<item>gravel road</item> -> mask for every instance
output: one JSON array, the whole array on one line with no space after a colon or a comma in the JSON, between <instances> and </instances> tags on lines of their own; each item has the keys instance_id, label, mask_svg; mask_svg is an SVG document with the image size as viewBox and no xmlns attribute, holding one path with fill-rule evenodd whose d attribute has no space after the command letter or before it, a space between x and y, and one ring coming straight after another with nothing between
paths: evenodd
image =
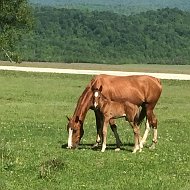
<instances>
[{"instance_id":1,"label":"gravel road","mask_svg":"<svg viewBox=\"0 0 190 190\"><path fill-rule=\"evenodd\" d=\"M49 68L45 68L27 67L7 66L0 66L0 70L6 70L17 71L34 72L53 73L58 73L77 74L83 74L92 75L105 74L121 76L138 75L148 75L156 77L161 79L165 79L182 80L190 80L190 75L186 74L180 74L162 73L153 73L135 72L129 72L113 71L109 71L91 70L85 70L67 69L63 69Z\"/></svg>"}]
</instances>

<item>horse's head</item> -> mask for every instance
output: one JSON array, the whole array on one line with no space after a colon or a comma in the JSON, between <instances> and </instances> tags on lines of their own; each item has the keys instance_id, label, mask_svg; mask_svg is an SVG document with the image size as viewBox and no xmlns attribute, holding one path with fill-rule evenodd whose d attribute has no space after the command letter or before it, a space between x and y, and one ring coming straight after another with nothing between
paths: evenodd
<instances>
[{"instance_id":1,"label":"horse's head","mask_svg":"<svg viewBox=\"0 0 190 190\"><path fill-rule=\"evenodd\" d=\"M83 123L79 118L77 115L76 118L68 118L67 116L69 123L68 121L67 129L69 134L68 141L68 148L76 148L79 144L80 140L82 137L84 133L83 127Z\"/></svg>"}]
</instances>

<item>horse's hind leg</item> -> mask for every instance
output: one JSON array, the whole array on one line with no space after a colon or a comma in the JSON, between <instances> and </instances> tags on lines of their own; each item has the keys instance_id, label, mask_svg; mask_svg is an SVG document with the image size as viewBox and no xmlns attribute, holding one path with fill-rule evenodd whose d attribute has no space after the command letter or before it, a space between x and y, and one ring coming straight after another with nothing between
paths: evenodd
<instances>
[{"instance_id":1,"label":"horse's hind leg","mask_svg":"<svg viewBox=\"0 0 190 190\"><path fill-rule=\"evenodd\" d=\"M146 125L144 134L142 140L141 138L140 147L143 148L143 147L146 142L146 140L148 136L150 130L150 126L147 118L146 121Z\"/></svg>"},{"instance_id":2,"label":"horse's hind leg","mask_svg":"<svg viewBox=\"0 0 190 190\"><path fill-rule=\"evenodd\" d=\"M115 123L114 119L110 119L109 123L112 130L114 134L114 136L116 140L116 147L115 151L119 151L120 149L120 145L121 147L122 143L119 137L117 130L117 125Z\"/></svg>"},{"instance_id":3,"label":"horse's hind leg","mask_svg":"<svg viewBox=\"0 0 190 190\"><path fill-rule=\"evenodd\" d=\"M157 144L157 139L158 137L157 132L157 128L153 128L153 137L152 146L151 144L150 149L155 149L155 145Z\"/></svg>"},{"instance_id":4,"label":"horse's hind leg","mask_svg":"<svg viewBox=\"0 0 190 190\"><path fill-rule=\"evenodd\" d=\"M157 144L158 139L157 124L157 119L155 115L154 114L153 112L152 121L153 132L153 136L152 145L151 144L150 149L155 149L155 145Z\"/></svg>"},{"instance_id":5,"label":"horse's hind leg","mask_svg":"<svg viewBox=\"0 0 190 190\"><path fill-rule=\"evenodd\" d=\"M147 118L149 123L153 129L153 137L152 144L150 148L153 149L154 149L157 142L158 137L157 132L157 119L154 113L153 114L153 109L148 109L147 107Z\"/></svg>"}]
</instances>

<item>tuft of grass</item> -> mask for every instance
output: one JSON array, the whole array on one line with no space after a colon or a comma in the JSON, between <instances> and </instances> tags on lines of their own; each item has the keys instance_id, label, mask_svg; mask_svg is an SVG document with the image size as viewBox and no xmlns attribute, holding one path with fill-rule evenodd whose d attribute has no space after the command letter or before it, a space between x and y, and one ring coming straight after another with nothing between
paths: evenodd
<instances>
[{"instance_id":1,"label":"tuft of grass","mask_svg":"<svg viewBox=\"0 0 190 190\"><path fill-rule=\"evenodd\" d=\"M9 142L2 142L0 145L0 150L1 160L1 164L2 170L12 171L14 169L16 162L16 160L14 156L14 153L11 148Z\"/></svg>"},{"instance_id":2,"label":"tuft of grass","mask_svg":"<svg viewBox=\"0 0 190 190\"><path fill-rule=\"evenodd\" d=\"M41 163L40 168L40 178L44 179L47 178L45 179L50 179L52 175L55 175L55 172L63 170L65 166L65 164L62 160L58 158L53 158L55 159L48 160Z\"/></svg>"}]
</instances>

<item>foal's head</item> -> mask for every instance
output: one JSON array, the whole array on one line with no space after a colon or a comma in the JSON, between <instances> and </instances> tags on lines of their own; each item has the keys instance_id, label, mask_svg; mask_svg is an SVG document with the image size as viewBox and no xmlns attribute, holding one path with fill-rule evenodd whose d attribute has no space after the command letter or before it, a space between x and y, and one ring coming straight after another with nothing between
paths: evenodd
<instances>
[{"instance_id":1,"label":"foal's head","mask_svg":"<svg viewBox=\"0 0 190 190\"><path fill-rule=\"evenodd\" d=\"M101 88L93 90L93 104L95 108L98 108L100 106L102 99L103 97L104 99L104 97L101 92L102 92L102 86L99 87Z\"/></svg>"}]
</instances>

